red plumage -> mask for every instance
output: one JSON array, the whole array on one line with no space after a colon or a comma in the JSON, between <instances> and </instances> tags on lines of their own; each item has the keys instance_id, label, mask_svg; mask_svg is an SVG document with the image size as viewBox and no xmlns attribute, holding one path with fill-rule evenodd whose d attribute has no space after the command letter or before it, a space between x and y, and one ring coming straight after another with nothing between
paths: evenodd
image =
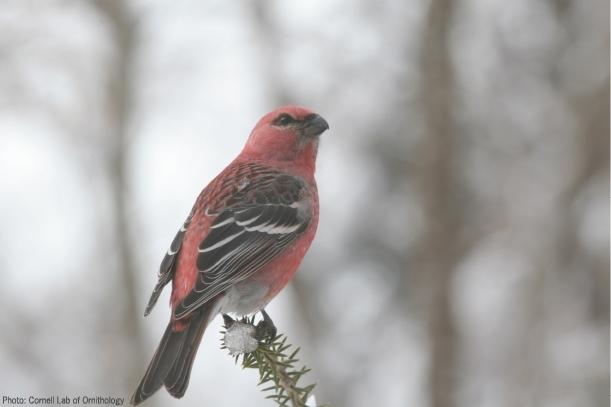
<instances>
[{"instance_id":1,"label":"red plumage","mask_svg":"<svg viewBox=\"0 0 611 407\"><path fill-rule=\"evenodd\" d=\"M150 312L164 286L172 280L171 306L172 316L159 346L131 401L135 405L145 400L163 385L174 397L182 397L186 390L193 361L206 326L219 313L233 312L242 315L260 311L290 281L314 238L318 222L319 203L314 175L319 135L328 128L327 122L320 116L300 107L286 106L269 113L258 122L238 157L227 167L201 192L189 216L177 234L160 266L159 278L144 315Z\"/></svg>"}]
</instances>

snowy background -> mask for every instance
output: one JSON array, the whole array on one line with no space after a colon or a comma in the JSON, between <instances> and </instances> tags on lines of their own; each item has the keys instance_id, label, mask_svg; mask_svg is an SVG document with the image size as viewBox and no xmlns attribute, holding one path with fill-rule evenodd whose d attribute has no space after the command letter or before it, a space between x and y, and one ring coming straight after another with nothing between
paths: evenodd
<instances>
[{"instance_id":1,"label":"snowy background","mask_svg":"<svg viewBox=\"0 0 611 407\"><path fill-rule=\"evenodd\" d=\"M297 277L267 308L281 331L302 348L319 403L353 407L604 406L609 400L609 2L602 0L566 1L549 0L311 1L151 1L1 0L0 5L0 255L3 282L0 286L0 396L97 395L129 398L146 367L168 319L167 291L149 318L141 317L161 258L200 190L237 154L259 116L286 102L309 107L327 119L332 129L322 136L317 173L321 202L319 233ZM160 390L149 406L272 406L256 388L257 374L240 370L219 346L220 317L206 332L185 398L179 403Z\"/></svg>"}]
</instances>

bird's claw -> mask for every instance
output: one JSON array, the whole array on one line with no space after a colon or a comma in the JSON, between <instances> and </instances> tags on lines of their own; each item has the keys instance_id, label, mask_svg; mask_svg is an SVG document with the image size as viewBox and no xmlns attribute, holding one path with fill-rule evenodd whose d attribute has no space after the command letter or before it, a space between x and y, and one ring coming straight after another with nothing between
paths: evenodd
<instances>
[{"instance_id":1,"label":"bird's claw","mask_svg":"<svg viewBox=\"0 0 611 407\"><path fill-rule=\"evenodd\" d=\"M258 339L262 340L266 339L271 342L276 337L277 333L277 329L272 320L264 310L260 310L263 317L263 320L259 322L256 326L256 334Z\"/></svg>"},{"instance_id":2,"label":"bird's claw","mask_svg":"<svg viewBox=\"0 0 611 407\"><path fill-rule=\"evenodd\" d=\"M224 321L224 325L226 329L229 329L236 321L227 314L222 314L223 319Z\"/></svg>"}]
</instances>

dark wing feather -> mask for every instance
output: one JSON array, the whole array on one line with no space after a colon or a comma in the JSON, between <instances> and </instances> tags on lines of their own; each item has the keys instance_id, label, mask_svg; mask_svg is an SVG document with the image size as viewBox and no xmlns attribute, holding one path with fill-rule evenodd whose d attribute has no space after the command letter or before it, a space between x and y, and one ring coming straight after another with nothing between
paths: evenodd
<instances>
[{"instance_id":1,"label":"dark wing feather","mask_svg":"<svg viewBox=\"0 0 611 407\"><path fill-rule=\"evenodd\" d=\"M154 288L148 303L146 307L144 315L147 316L155 305L163 289L168 282L172 280L175 268L175 263L183 241L184 235L191 220L191 215L190 215L175 236L168 251L162 260L158 274L158 282Z\"/></svg>"},{"instance_id":2,"label":"dark wing feather","mask_svg":"<svg viewBox=\"0 0 611 407\"><path fill-rule=\"evenodd\" d=\"M233 199L232 205L221 211L211 226L210 232L200 244L197 265L200 272L199 278L194 288L176 308L174 314L174 318L184 318L202 304L210 300L236 283L247 278L265 266L298 238L307 228L312 216L307 191L307 183L296 177L275 173L250 182L249 186L240 192L240 199Z\"/></svg>"}]
</instances>

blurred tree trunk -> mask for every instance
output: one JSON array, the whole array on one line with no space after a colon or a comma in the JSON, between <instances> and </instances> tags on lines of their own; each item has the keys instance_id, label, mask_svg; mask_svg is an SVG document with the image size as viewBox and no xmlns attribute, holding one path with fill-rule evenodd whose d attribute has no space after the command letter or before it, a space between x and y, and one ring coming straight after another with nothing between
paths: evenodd
<instances>
[{"instance_id":1,"label":"blurred tree trunk","mask_svg":"<svg viewBox=\"0 0 611 407\"><path fill-rule=\"evenodd\" d=\"M107 103L109 136L108 141L107 172L110 183L110 193L114 211L113 213L114 247L117 258L117 276L115 289L120 291L114 293L113 300L119 301L118 310L121 319L117 330L126 342L125 348L127 359L121 361L127 382L125 386L135 386L146 365L147 361L142 351L143 337L138 317L142 315L142 308L136 304L137 294L135 277L136 273L136 266L129 238L130 226L134 224L134 219L129 215L128 188L128 157L127 153L129 145L128 130L129 119L133 108L133 100L132 84L130 78L135 56L135 23L130 16L127 3L120 0L101 0L94 2L97 8L107 21L115 48L114 57L111 61L107 85Z\"/></svg>"},{"instance_id":2,"label":"blurred tree trunk","mask_svg":"<svg viewBox=\"0 0 611 407\"><path fill-rule=\"evenodd\" d=\"M262 1L250 2L248 6L253 17L253 30L260 43L264 45L259 48L262 54L258 59L260 65L260 77L264 79L265 87L267 91L266 96L273 106L281 106L291 103L292 98L289 91L282 82L283 75L281 75L282 66L277 56L283 54L279 41L283 36L279 34L270 9L272 3L268 0L260 0Z\"/></svg>"},{"instance_id":3,"label":"blurred tree trunk","mask_svg":"<svg viewBox=\"0 0 611 407\"><path fill-rule=\"evenodd\" d=\"M454 381L456 350L456 334L450 306L451 292L451 273L460 257L458 253L458 205L455 198L453 170L455 159L452 112L453 98L453 75L448 44L448 34L451 22L453 0L431 0L422 38L420 56L422 77L418 100L422 102L425 131L420 146L421 169L417 182L426 219L426 228L418 252L420 273L424 273L427 294L429 332L431 344L430 369L430 399L432 407L449 407L454 405Z\"/></svg>"},{"instance_id":4,"label":"blurred tree trunk","mask_svg":"<svg viewBox=\"0 0 611 407\"><path fill-rule=\"evenodd\" d=\"M600 35L604 37L603 45L606 76L599 85L585 91L575 92L575 81L573 77L559 79L556 69L567 50L578 46L583 28L578 29L572 24L577 12L575 4L569 2L551 3L557 18L567 30L567 39L559 46L558 57L549 61L549 78L568 103L576 118L575 134L576 162L575 170L568 179L557 206L555 220L559 230L554 235L552 251L549 255L554 260L560 280L576 294L567 297L566 291L556 288L543 287L544 301L548 304L545 308L547 321L559 321L559 315L566 319L561 307L572 308L577 297L587 298L587 312L583 320L575 319L573 323L577 330L589 330L603 336L601 343L609 344L609 253L584 246L580 237L584 214L583 209L595 198L590 194L594 186L608 198L609 194L610 105L609 98L609 19L602 25ZM566 373L554 371L544 372L547 384L541 399L546 400L552 398L561 391L577 391L587 386L587 394L594 406L608 403L608 389L609 367L608 363L605 369L593 378L585 379L581 382L567 382ZM536 344L538 353L543 353L545 342L540 341ZM609 351L607 346L605 354L599 356L608 361ZM554 335L554 331L548 327L547 336ZM600 222L605 225L609 220L608 216ZM606 16L609 9L606 2Z\"/></svg>"}]
</instances>

